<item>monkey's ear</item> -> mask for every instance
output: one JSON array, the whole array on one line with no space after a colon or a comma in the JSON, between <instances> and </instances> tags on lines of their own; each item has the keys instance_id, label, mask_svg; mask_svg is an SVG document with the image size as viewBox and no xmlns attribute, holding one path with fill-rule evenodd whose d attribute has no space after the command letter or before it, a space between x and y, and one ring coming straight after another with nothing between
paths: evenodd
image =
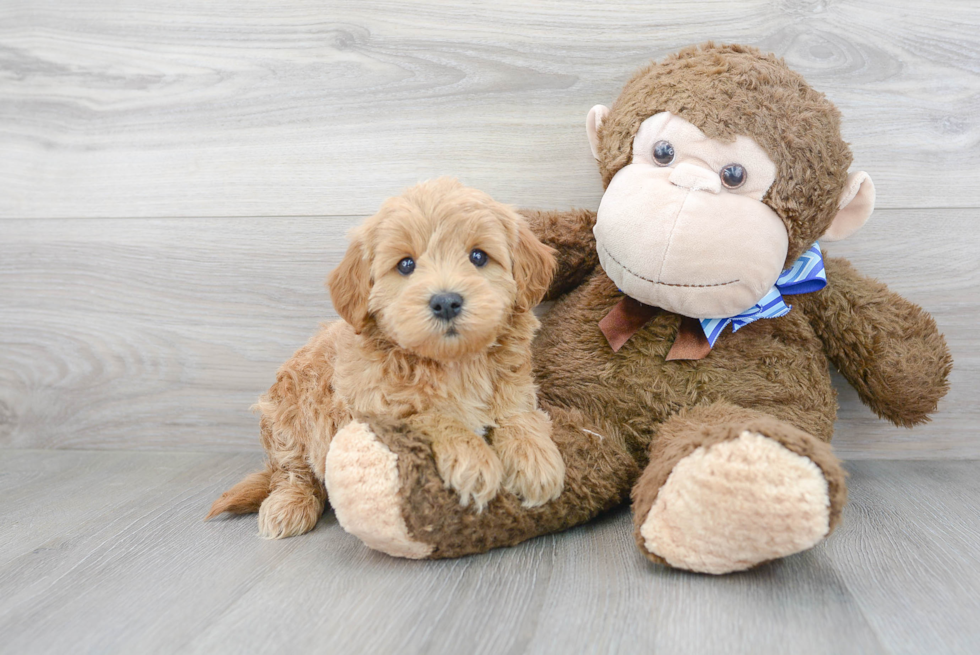
<instances>
[{"instance_id":1,"label":"monkey's ear","mask_svg":"<svg viewBox=\"0 0 980 655\"><path fill-rule=\"evenodd\" d=\"M590 109L587 118L586 125L586 129L592 153L595 159L599 160L598 151L598 131L610 112L609 108L603 105L596 105Z\"/></svg>"},{"instance_id":2,"label":"monkey's ear","mask_svg":"<svg viewBox=\"0 0 980 655\"><path fill-rule=\"evenodd\" d=\"M518 288L516 303L516 309L520 312L528 311L541 302L549 287L556 268L555 251L537 239L525 222L521 219L518 230L518 240L513 252L513 275Z\"/></svg>"},{"instance_id":3,"label":"monkey's ear","mask_svg":"<svg viewBox=\"0 0 980 655\"><path fill-rule=\"evenodd\" d=\"M368 315L368 301L371 287L370 270L370 262L365 248L363 230L357 229L351 233L351 242L341 263L328 275L327 284L334 307L339 315L352 326L358 334L364 329Z\"/></svg>"},{"instance_id":4,"label":"monkey's ear","mask_svg":"<svg viewBox=\"0 0 980 655\"><path fill-rule=\"evenodd\" d=\"M849 173L839 206L839 210L828 229L820 239L826 241L838 241L846 238L855 232L868 220L874 208L876 194L874 185L870 177L865 171Z\"/></svg>"}]
</instances>

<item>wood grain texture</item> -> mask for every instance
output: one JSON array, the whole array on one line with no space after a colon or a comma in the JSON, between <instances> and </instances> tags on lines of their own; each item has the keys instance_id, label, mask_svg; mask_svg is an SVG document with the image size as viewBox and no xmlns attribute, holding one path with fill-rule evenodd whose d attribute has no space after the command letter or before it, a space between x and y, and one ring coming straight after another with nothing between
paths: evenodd
<instances>
[{"instance_id":1,"label":"wood grain texture","mask_svg":"<svg viewBox=\"0 0 980 655\"><path fill-rule=\"evenodd\" d=\"M875 608L864 615L887 649L893 652L924 653L972 653L980 650L980 559L980 514L977 510L980 491L977 463L959 463L948 467L936 462L917 462L913 465L871 461L849 464L850 505L837 536L827 542L827 553L862 609ZM909 620L906 613L914 607L915 620ZM959 618L948 621L950 611Z\"/></svg>"},{"instance_id":2,"label":"wood grain texture","mask_svg":"<svg viewBox=\"0 0 980 655\"><path fill-rule=\"evenodd\" d=\"M316 330L319 321L335 317L322 281L346 249L344 234L358 219L212 220L46 221L0 223L6 250L0 265L0 436L4 445L79 448L98 443L125 448L255 448L256 422L247 409L272 382L277 367ZM57 425L70 427L59 435Z\"/></svg>"},{"instance_id":3,"label":"wood grain texture","mask_svg":"<svg viewBox=\"0 0 980 655\"><path fill-rule=\"evenodd\" d=\"M651 59L704 40L749 43L777 53L840 106L857 168L868 170L877 184L879 207L980 207L980 5L956 0L826 2L822 0L598 3L582 0L541 4L515 0L461 4L452 0L384 2L298 0L125 3L34 0L0 6L0 217L108 217L364 215L394 191L424 178L448 173L516 204L546 208L597 205L601 187L582 128L589 106L612 101L631 72Z\"/></svg>"},{"instance_id":4,"label":"wood grain texture","mask_svg":"<svg viewBox=\"0 0 980 655\"><path fill-rule=\"evenodd\" d=\"M322 283L347 246L343 234L360 219L344 218L256 219L182 219L24 220L0 222L4 252L0 262L0 446L28 448L113 448L215 450L258 449L257 422L247 409L270 384L279 365L314 332L319 321L336 318ZM838 380L842 405L835 446L843 457L980 457L976 426L980 423L980 349L976 340L980 279L980 233L976 229L980 210L950 210L884 210L876 213L872 223L850 240L827 247L829 254L848 255L863 272L886 281L892 288L931 311L948 338L956 360L951 391L932 423L907 431L876 419L845 382Z\"/></svg>"},{"instance_id":5,"label":"wood grain texture","mask_svg":"<svg viewBox=\"0 0 980 655\"><path fill-rule=\"evenodd\" d=\"M617 511L576 529L476 557L434 562L399 560L370 551L340 528L329 511L311 534L279 542L258 539L254 515L202 523L208 505L221 490L260 463L255 454L115 453L0 450L0 489L13 480L36 480L43 469L49 488L14 499L0 495L0 515L10 518L0 541L0 652L209 653L321 652L330 653L570 653L656 652L677 653L967 653L979 650L980 516L973 510L980 487L980 462L851 462L851 498L840 529L816 549L746 573L719 577L688 574L651 565L634 549L628 512ZM81 490L92 497L78 504L51 503L53 496L70 497Z\"/></svg>"}]
</instances>

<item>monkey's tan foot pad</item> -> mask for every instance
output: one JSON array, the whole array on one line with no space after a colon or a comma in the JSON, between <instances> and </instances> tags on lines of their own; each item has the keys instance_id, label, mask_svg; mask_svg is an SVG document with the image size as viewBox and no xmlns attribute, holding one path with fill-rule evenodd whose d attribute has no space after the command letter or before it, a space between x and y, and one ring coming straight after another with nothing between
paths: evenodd
<instances>
[{"instance_id":1,"label":"monkey's tan foot pad","mask_svg":"<svg viewBox=\"0 0 980 655\"><path fill-rule=\"evenodd\" d=\"M820 468L809 459L794 453L775 441L755 432L744 431L736 439L697 449L676 464L659 492L650 511L639 527L642 546L674 567L703 573L720 574L747 569L762 562L790 555L812 547L829 534L830 502L827 482Z\"/></svg>"},{"instance_id":2,"label":"monkey's tan foot pad","mask_svg":"<svg viewBox=\"0 0 980 655\"><path fill-rule=\"evenodd\" d=\"M368 425L354 421L338 431L331 442L326 459L325 480L329 499L339 523L347 532L357 537L368 547L393 556L420 559L429 556L433 549L432 545L419 542L411 537L401 511L402 503L396 455L378 439Z\"/></svg>"}]
</instances>

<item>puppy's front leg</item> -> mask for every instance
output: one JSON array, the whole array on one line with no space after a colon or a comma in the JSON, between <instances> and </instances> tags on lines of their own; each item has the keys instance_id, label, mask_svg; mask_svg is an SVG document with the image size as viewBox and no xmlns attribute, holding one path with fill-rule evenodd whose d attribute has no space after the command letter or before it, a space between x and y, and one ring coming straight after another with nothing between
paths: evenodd
<instances>
[{"instance_id":1,"label":"puppy's front leg","mask_svg":"<svg viewBox=\"0 0 980 655\"><path fill-rule=\"evenodd\" d=\"M410 425L430 438L438 471L446 487L453 489L459 494L461 506L468 506L471 501L480 512L499 491L503 477L503 468L497 455L484 438L470 430L455 418L437 413L427 413L418 415L409 420Z\"/></svg>"},{"instance_id":2,"label":"puppy's front leg","mask_svg":"<svg viewBox=\"0 0 980 655\"><path fill-rule=\"evenodd\" d=\"M500 458L505 471L504 488L524 499L522 505L529 508L542 505L558 497L563 489L565 466L559 450L551 437L551 420L541 409L516 413L500 421L493 434L493 446Z\"/></svg>"}]
</instances>

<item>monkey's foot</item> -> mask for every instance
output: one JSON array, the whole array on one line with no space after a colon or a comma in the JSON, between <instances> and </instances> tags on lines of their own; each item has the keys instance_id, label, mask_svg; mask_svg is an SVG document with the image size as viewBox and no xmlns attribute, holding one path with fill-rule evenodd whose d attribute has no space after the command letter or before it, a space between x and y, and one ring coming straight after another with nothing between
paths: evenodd
<instances>
[{"instance_id":1,"label":"monkey's foot","mask_svg":"<svg viewBox=\"0 0 980 655\"><path fill-rule=\"evenodd\" d=\"M746 429L733 439L699 447L675 463L666 480L656 493L656 498L644 517L636 516L638 546L652 559L682 569L715 574L744 570L763 562L794 554L814 546L830 532L831 503L828 482L821 468L807 457L795 453L775 440ZM638 488L647 481L645 476L638 483Z\"/></svg>"},{"instance_id":2,"label":"monkey's foot","mask_svg":"<svg viewBox=\"0 0 980 655\"><path fill-rule=\"evenodd\" d=\"M411 535L402 514L403 500L400 493L402 484L399 476L397 455L380 441L368 425L354 421L338 431L332 440L326 459L325 479L329 498L339 523L347 532L357 537L367 546L393 556L420 559L430 555L434 546L415 540Z\"/></svg>"}]
</instances>

